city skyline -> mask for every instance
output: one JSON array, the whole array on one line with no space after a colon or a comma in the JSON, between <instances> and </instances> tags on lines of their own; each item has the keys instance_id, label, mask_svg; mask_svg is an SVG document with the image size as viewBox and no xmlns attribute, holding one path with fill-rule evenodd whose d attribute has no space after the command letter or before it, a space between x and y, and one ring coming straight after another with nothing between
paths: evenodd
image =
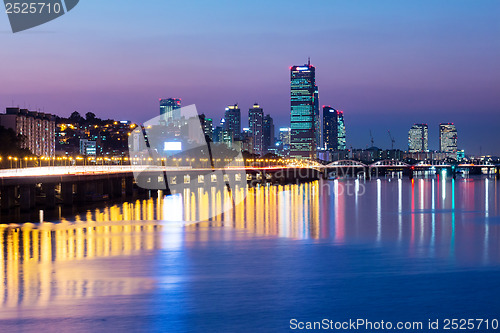
<instances>
[{"instance_id":1,"label":"city skyline","mask_svg":"<svg viewBox=\"0 0 500 333\"><path fill-rule=\"evenodd\" d=\"M261 26L246 23L263 4L228 4L227 8L216 11L207 4L199 5L152 3L158 10L152 13L138 3L126 1L127 9L135 13L131 24L116 12L94 13L97 2L89 0L70 14L31 31L14 35L3 34L5 73L0 88L0 107L18 106L66 117L76 110L83 114L90 111L105 117L142 122L157 113L157 99L164 96L183 97L183 105L196 104L200 112L217 119L223 116L225 105L238 102L244 110L257 100L273 117L277 127L289 126L289 95L288 66L302 62L309 57L316 68L320 102L346 111L346 121L351 129L348 134L349 146L364 147L370 144L369 130L373 131L376 146L387 149L392 145L386 133L389 128L396 139L395 148L406 149L408 128L414 123L429 123L429 150L439 149L437 125L444 122L454 122L460 130L460 146L469 154L487 153L500 156L500 149L491 138L500 119L500 103L496 97L500 86L498 59L500 43L495 37L500 24L496 19L500 4L493 1L471 2L409 2L402 4L392 1L354 3L344 2L316 4L302 10L304 15L316 15L323 23L320 29L312 25L294 27L288 20L296 7L282 2L268 4L266 12L259 15ZM168 8L180 13L169 26L159 25L161 13ZM227 31L227 17L242 23ZM32 53L20 52L27 43L38 52ZM7 18L0 22L0 30L9 31ZM88 16L93 16L93 25L88 25ZM99 4L105 9L110 9L111 4ZM131 50L127 45L139 45Z\"/></svg>"}]
</instances>

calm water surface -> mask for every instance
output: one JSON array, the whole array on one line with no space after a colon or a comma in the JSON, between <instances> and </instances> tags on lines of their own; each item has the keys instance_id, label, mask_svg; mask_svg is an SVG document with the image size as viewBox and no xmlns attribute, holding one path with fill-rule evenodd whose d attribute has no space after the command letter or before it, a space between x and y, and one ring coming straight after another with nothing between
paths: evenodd
<instances>
[{"instance_id":1,"label":"calm water surface","mask_svg":"<svg viewBox=\"0 0 500 333\"><path fill-rule=\"evenodd\" d=\"M141 200L93 210L50 223L0 227L0 331L46 331L69 332L83 331L206 332L265 332L288 331L290 318L310 321L323 319L342 320L361 318L390 321L424 321L439 318L498 318L500 314L500 184L493 179L435 179L355 181L351 180L323 181L299 185L271 186L238 190L239 202L233 209L223 193L190 191L158 199ZM212 218L210 213L225 205L230 210ZM200 223L184 223L192 220L205 221Z\"/></svg>"}]
</instances>

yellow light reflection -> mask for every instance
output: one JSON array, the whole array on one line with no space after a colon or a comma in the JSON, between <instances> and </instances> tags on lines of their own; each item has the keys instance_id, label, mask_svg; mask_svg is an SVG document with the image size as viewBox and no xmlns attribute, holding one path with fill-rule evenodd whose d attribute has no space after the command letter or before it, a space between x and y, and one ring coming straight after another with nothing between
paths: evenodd
<instances>
[{"instance_id":1,"label":"yellow light reflection","mask_svg":"<svg viewBox=\"0 0 500 333\"><path fill-rule=\"evenodd\" d=\"M100 296L133 291L138 282L130 278L120 282L120 291L112 285L117 283L113 278L105 282L112 287L100 288L102 277L79 267L90 267L86 265L59 266L60 264L75 261L95 260L103 257L131 255L161 247L161 225L154 222L121 222L127 217L136 216L132 213L147 208L147 218L154 218L151 213L152 201L137 202L135 204L125 203L122 207L114 206L108 209L91 211L85 215L87 221L60 224L44 223L38 226L26 224L21 227L14 225L0 225L0 308L15 308L22 305L35 306L46 306L55 299ZM105 217L111 220L102 222ZM73 267L65 270L64 267Z\"/></svg>"}]
</instances>

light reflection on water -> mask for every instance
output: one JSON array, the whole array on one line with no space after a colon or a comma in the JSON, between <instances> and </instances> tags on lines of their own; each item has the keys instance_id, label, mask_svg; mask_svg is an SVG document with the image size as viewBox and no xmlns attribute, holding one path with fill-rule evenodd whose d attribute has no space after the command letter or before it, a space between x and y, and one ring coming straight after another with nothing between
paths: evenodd
<instances>
[{"instance_id":1,"label":"light reflection on water","mask_svg":"<svg viewBox=\"0 0 500 333\"><path fill-rule=\"evenodd\" d=\"M32 309L28 316L41 316L39 309L57 306L78 304L78 300L122 296L134 297L178 285L179 281L199 278L187 269L186 257L190 251L199 247L216 248L222 243L229 242L236 249L250 239L287 240L286 246L290 251L303 248L306 244L329 245L340 249L358 245L370 249L384 249L406 260L433 260L447 263L451 268L468 267L498 267L500 260L499 201L497 180L492 179L436 179L355 181L350 180L320 181L298 185L269 185L252 188L237 188L235 195L246 198L234 208L228 193L187 189L173 196L128 202L64 219L62 223L27 224L22 226L0 225L0 310ZM0 311L0 319L22 317L24 313ZM212 211L227 210L224 214L208 219ZM194 219L204 221L194 224L175 223ZM222 257L207 258L217 264L226 260ZM62 312L78 317L79 311L71 312L69 307ZM285 256L283 262L293 265L295 259ZM162 262L156 262L155 255L160 255ZM174 297L168 301L174 303L179 300ZM296 274L285 270L281 274ZM50 316L58 316L56 312L50 312ZM165 275L161 273L162 269L169 272ZM241 260L253 260L252 256Z\"/></svg>"}]
</instances>

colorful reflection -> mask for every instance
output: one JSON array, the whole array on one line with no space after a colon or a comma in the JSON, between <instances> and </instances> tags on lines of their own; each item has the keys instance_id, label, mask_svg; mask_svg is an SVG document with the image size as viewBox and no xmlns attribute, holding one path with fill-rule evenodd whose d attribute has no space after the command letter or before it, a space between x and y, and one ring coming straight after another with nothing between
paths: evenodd
<instances>
[{"instance_id":1,"label":"colorful reflection","mask_svg":"<svg viewBox=\"0 0 500 333\"><path fill-rule=\"evenodd\" d=\"M128 223L124 224L92 221L87 223L80 222L74 223L63 223L57 224L47 223L37 226L31 224L15 227L0 226L0 297L0 308L14 308L21 305L34 306L44 306L55 300L87 298L114 295L130 295L151 287L153 282L148 279L118 276L103 276L100 268L104 263L100 260L107 257L130 256L161 248L158 230L162 227L151 223ZM115 215L110 207L110 217L121 219L124 215ZM106 217L99 212L98 217Z\"/></svg>"},{"instance_id":2,"label":"colorful reflection","mask_svg":"<svg viewBox=\"0 0 500 333\"><path fill-rule=\"evenodd\" d=\"M305 184L266 186L238 190L237 195L246 196L242 203L211 220L187 226L185 230L192 231L214 227L221 227L247 231L255 234L298 239L320 239L330 241L334 244L357 243L373 243L383 246L398 244L399 249L417 257L440 257L467 263L477 263L480 255L485 263L500 263L500 224L490 222L499 218L496 179L462 179L456 180L444 177L432 179L400 180L379 179L374 181L345 180L319 181ZM183 197L184 202L200 210L208 210L212 204L221 204L225 195L200 192L189 192L190 201Z\"/></svg>"},{"instance_id":3,"label":"colorful reflection","mask_svg":"<svg viewBox=\"0 0 500 333\"><path fill-rule=\"evenodd\" d=\"M442 175L434 179L402 180L379 179L374 181L354 180L317 181L303 184L279 185L265 185L249 188L238 188L230 195L226 189L187 189L166 198L161 192L155 194L155 198L90 210L85 214L64 218L61 223L26 224L22 226L0 226L0 307L13 308L22 305L46 305L54 299L77 299L111 295L134 294L155 286L155 282L132 274L111 275L98 268L106 266L106 258L129 258L162 249L181 253L195 242L206 240L209 234L216 231L237 231L236 235L275 237L328 242L335 246L347 244L367 244L391 248L410 258L440 258L465 265L491 265L500 263L500 235L499 188L495 179L449 179ZM211 218L213 211L225 211ZM185 223L192 220L201 221L193 224ZM233 205L233 196L239 204Z\"/></svg>"},{"instance_id":4,"label":"colorful reflection","mask_svg":"<svg viewBox=\"0 0 500 333\"><path fill-rule=\"evenodd\" d=\"M196 214L203 216L204 212L209 212L213 205L226 205L224 213L206 221L186 226L186 230L190 231L208 227L223 227L244 230L257 234L302 239L317 239L322 237L320 229L320 190L319 181L300 185L267 185L249 188L240 188L236 190L235 198L242 198L240 203L232 207L231 202L224 199L229 198L228 193L207 193L202 189L197 192L188 192L190 200L184 198L191 210L190 214Z\"/></svg>"}]
</instances>

